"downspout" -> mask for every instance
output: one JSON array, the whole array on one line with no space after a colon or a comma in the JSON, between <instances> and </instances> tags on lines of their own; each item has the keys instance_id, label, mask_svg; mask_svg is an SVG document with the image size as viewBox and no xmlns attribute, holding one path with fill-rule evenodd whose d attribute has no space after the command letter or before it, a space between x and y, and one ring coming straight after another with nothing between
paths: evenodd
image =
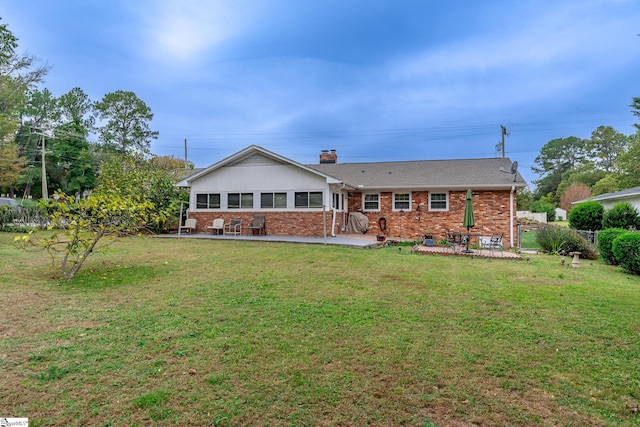
<instances>
[{"instance_id":1,"label":"downspout","mask_svg":"<svg viewBox=\"0 0 640 427\"><path fill-rule=\"evenodd\" d=\"M510 247L513 248L514 246L514 238L513 234L514 218L513 207L515 190L515 186L512 186L510 194L510 243Z\"/></svg>"}]
</instances>

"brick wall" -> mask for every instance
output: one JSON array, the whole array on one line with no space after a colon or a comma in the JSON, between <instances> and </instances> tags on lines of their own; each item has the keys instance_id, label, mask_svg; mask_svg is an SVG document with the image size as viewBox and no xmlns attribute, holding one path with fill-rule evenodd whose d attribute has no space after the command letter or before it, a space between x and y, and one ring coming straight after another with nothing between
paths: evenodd
<instances>
[{"instance_id":1,"label":"brick wall","mask_svg":"<svg viewBox=\"0 0 640 427\"><path fill-rule=\"evenodd\" d=\"M428 192L412 192L412 210L402 212L392 210L393 196L391 192L380 193L380 212L366 212L369 222L369 234L385 234L391 237L403 239L420 239L429 229L433 234L434 239L439 240L445 238L447 230L464 231L462 224L465 203L466 191L449 191L449 212L429 212L428 207ZM504 246L509 248L510 198L510 191L474 191L472 197L476 225L471 232L485 235L504 234ZM323 237L323 212L295 211L280 212L259 211L264 214L267 234L309 236ZM197 219L197 232L208 232L207 226L211 225L214 218L223 218L227 224L231 219L242 218L243 233L246 233L246 227L253 221L253 212L190 212L189 217ZM362 194L358 192L351 192L348 198L349 212L362 211ZM327 234L331 236L332 212L328 211L324 213L326 220ZM382 216L386 219L387 231L383 233L379 227L379 220ZM335 233L340 234L342 214L338 214ZM514 242L516 229L514 220ZM515 195L514 197L514 216L515 214Z\"/></svg>"},{"instance_id":2,"label":"brick wall","mask_svg":"<svg viewBox=\"0 0 640 427\"><path fill-rule=\"evenodd\" d=\"M365 212L369 220L369 233L382 234L402 239L420 239L427 231L431 231L435 240L439 240L445 238L447 230L465 231L462 225L466 195L466 191L449 191L449 210L445 212L429 211L428 206L428 192L412 192L412 211L393 211L393 194L389 192L380 193L380 212ZM472 198L476 225L471 231L482 235L504 234L504 246L509 248L510 200L510 191L474 191ZM362 193L349 193L349 208L350 212L362 210ZM382 216L386 219L387 231L383 233L379 226L379 221ZM515 195L514 197L514 216L515 214ZM514 234L516 228L514 218Z\"/></svg>"},{"instance_id":3,"label":"brick wall","mask_svg":"<svg viewBox=\"0 0 640 427\"><path fill-rule=\"evenodd\" d=\"M265 227L267 234L284 235L312 236L323 237L323 212L317 212L302 211L294 212L270 212L261 210L259 214L265 214ZM223 218L226 224L232 219L242 219L242 233L247 234L247 228L253 221L253 212L190 212L188 217L197 219L197 227L196 232L202 233L212 231L206 228L212 225L214 218ZM332 212L328 211L325 214L326 218L327 234L331 235Z\"/></svg>"}]
</instances>

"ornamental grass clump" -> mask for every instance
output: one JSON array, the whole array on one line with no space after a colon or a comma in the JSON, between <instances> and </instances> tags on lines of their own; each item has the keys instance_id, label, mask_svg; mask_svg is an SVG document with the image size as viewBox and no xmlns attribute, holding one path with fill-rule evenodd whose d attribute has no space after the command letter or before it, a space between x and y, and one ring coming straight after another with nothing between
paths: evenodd
<instances>
[{"instance_id":1,"label":"ornamental grass clump","mask_svg":"<svg viewBox=\"0 0 640 427\"><path fill-rule=\"evenodd\" d=\"M539 229L537 233L536 240L545 253L554 255L563 254L568 254L572 252L580 252L582 258L591 259L597 259L597 252L576 230L563 227L546 226Z\"/></svg>"}]
</instances>

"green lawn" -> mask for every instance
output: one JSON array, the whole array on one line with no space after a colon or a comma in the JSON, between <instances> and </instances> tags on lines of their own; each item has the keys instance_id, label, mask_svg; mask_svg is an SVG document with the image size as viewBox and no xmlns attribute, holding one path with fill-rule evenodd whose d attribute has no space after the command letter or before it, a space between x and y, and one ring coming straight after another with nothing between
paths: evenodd
<instances>
[{"instance_id":1,"label":"green lawn","mask_svg":"<svg viewBox=\"0 0 640 427\"><path fill-rule=\"evenodd\" d=\"M10 234L0 232L0 416L29 417L30 426L91 425L259 425L282 426L331 425L491 426L518 425L640 425L640 278L596 261L582 261L582 268L561 267L558 257L532 256L529 262L411 254L407 247L366 250L290 244L142 238L122 239L109 254L92 256L73 282L60 282L46 255L15 249Z\"/></svg>"}]
</instances>

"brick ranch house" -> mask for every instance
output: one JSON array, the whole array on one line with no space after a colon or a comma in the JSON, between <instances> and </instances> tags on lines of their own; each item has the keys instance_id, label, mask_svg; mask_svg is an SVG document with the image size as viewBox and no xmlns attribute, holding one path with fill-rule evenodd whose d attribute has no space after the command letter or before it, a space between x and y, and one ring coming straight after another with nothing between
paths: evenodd
<instances>
[{"instance_id":1,"label":"brick ranch house","mask_svg":"<svg viewBox=\"0 0 640 427\"><path fill-rule=\"evenodd\" d=\"M447 230L462 231L463 214L467 189L471 189L476 223L473 232L485 235L504 234L504 247L512 247L516 239L516 190L527 185L519 173L510 174L512 163L509 159L498 158L357 163L338 163L335 150L321 152L319 164L303 165L254 144L181 180L176 185L190 188L188 216L197 220L197 232L205 232L215 218L224 218L225 222L239 218L243 220L243 228L250 224L255 213L266 214L266 231L270 234L309 236L324 236L325 226L328 235L346 234L350 213L362 212L369 220L367 233L382 234L402 239L418 239L428 232L437 240L445 237Z\"/></svg>"}]
</instances>

